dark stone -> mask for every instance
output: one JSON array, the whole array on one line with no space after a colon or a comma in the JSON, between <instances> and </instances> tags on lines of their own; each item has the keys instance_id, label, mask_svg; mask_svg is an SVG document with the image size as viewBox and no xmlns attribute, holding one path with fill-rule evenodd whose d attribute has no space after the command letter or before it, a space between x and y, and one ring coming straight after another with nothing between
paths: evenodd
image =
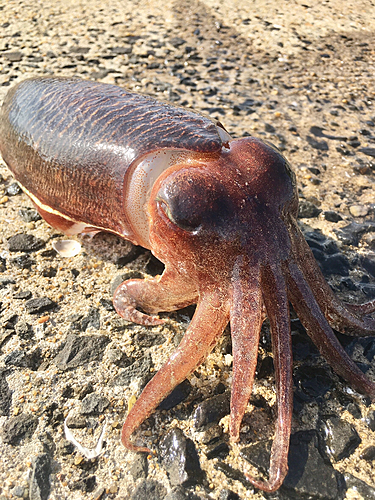
<instances>
[{"instance_id":1,"label":"dark stone","mask_svg":"<svg viewBox=\"0 0 375 500\"><path fill-rule=\"evenodd\" d=\"M305 499L336 500L341 497L336 471L324 458L319 450L319 441L317 432L313 430L311 431L301 431L293 434L291 438L288 465L289 463L289 472L281 488L282 496L285 500L293 499L298 500Z\"/></svg>"},{"instance_id":2,"label":"dark stone","mask_svg":"<svg viewBox=\"0 0 375 500\"><path fill-rule=\"evenodd\" d=\"M265 131L269 133L275 133L276 131L275 127L273 125L266 123L265 124Z\"/></svg>"},{"instance_id":3,"label":"dark stone","mask_svg":"<svg viewBox=\"0 0 375 500\"><path fill-rule=\"evenodd\" d=\"M343 228L339 230L335 231L339 240L345 244L348 245L358 246L358 244L363 234L375 232L375 221L366 221L362 223L353 222Z\"/></svg>"},{"instance_id":4,"label":"dark stone","mask_svg":"<svg viewBox=\"0 0 375 500\"><path fill-rule=\"evenodd\" d=\"M23 254L11 260L12 264L14 264L21 269L29 269L35 264L35 260L31 259L31 257L27 254Z\"/></svg>"},{"instance_id":5,"label":"dark stone","mask_svg":"<svg viewBox=\"0 0 375 500\"><path fill-rule=\"evenodd\" d=\"M3 426L2 431L2 436L4 442L15 446L20 444L21 440L28 439L32 436L38 424L38 420L30 414L21 414L21 415L9 418Z\"/></svg>"},{"instance_id":6,"label":"dark stone","mask_svg":"<svg viewBox=\"0 0 375 500\"><path fill-rule=\"evenodd\" d=\"M131 365L125 369L113 379L111 385L128 386L132 380L137 379L142 379L150 375L150 369L154 366L152 360L151 354L148 351L145 355L136 361Z\"/></svg>"},{"instance_id":7,"label":"dark stone","mask_svg":"<svg viewBox=\"0 0 375 500\"><path fill-rule=\"evenodd\" d=\"M373 277L375 277L375 259L367 257L368 256L361 256L359 260L360 265Z\"/></svg>"},{"instance_id":8,"label":"dark stone","mask_svg":"<svg viewBox=\"0 0 375 500\"><path fill-rule=\"evenodd\" d=\"M342 220L342 218L340 214L334 211L324 211L323 216L324 214L324 217L327 221L336 223L337 222L341 220Z\"/></svg>"},{"instance_id":9,"label":"dark stone","mask_svg":"<svg viewBox=\"0 0 375 500\"><path fill-rule=\"evenodd\" d=\"M356 430L352 425L338 417L331 417L321 422L320 426L323 432L327 455L337 461L350 456L354 452L361 442L361 439Z\"/></svg>"},{"instance_id":10,"label":"dark stone","mask_svg":"<svg viewBox=\"0 0 375 500\"><path fill-rule=\"evenodd\" d=\"M81 478L80 480L74 482L69 485L70 490L79 490L87 493L92 492L95 488L97 483L96 482L96 476L92 475Z\"/></svg>"},{"instance_id":11,"label":"dark stone","mask_svg":"<svg viewBox=\"0 0 375 500\"><path fill-rule=\"evenodd\" d=\"M71 47L70 48L70 52L73 53L82 54L86 54L88 53L90 49L89 47L73 46Z\"/></svg>"},{"instance_id":12,"label":"dark stone","mask_svg":"<svg viewBox=\"0 0 375 500\"><path fill-rule=\"evenodd\" d=\"M181 46L182 45L186 43L187 42L183 39L179 37L174 37L170 39L169 42L172 46L176 48Z\"/></svg>"},{"instance_id":13,"label":"dark stone","mask_svg":"<svg viewBox=\"0 0 375 500\"><path fill-rule=\"evenodd\" d=\"M166 494L166 490L163 485L158 482L154 480L148 480L146 479L141 481L133 491L131 495L130 500L139 500L143 499L152 500L163 500Z\"/></svg>"},{"instance_id":14,"label":"dark stone","mask_svg":"<svg viewBox=\"0 0 375 500\"><path fill-rule=\"evenodd\" d=\"M202 482L204 475L199 463L199 459L194 444L190 439L186 438L183 432L178 428L172 428L159 444L159 454L162 465L166 469L171 485L174 486L180 485L187 486L195 485Z\"/></svg>"},{"instance_id":15,"label":"dark stone","mask_svg":"<svg viewBox=\"0 0 375 500\"><path fill-rule=\"evenodd\" d=\"M57 268L51 266L44 268L42 271L42 276L46 277L51 278L55 277L57 273Z\"/></svg>"},{"instance_id":16,"label":"dark stone","mask_svg":"<svg viewBox=\"0 0 375 500\"><path fill-rule=\"evenodd\" d=\"M315 205L311 202L306 200L301 200L299 204L299 210L298 217L301 218L313 218L318 217L318 215L323 211L320 209Z\"/></svg>"},{"instance_id":17,"label":"dark stone","mask_svg":"<svg viewBox=\"0 0 375 500\"><path fill-rule=\"evenodd\" d=\"M80 316L74 320L71 324L71 329L76 330L83 332L87 330L87 328L91 327L95 329L100 329L100 313L98 308L91 307L88 312L87 316Z\"/></svg>"},{"instance_id":18,"label":"dark stone","mask_svg":"<svg viewBox=\"0 0 375 500\"><path fill-rule=\"evenodd\" d=\"M15 51L13 52L5 52L4 54L7 59L11 62L19 62L22 60L23 56L22 52Z\"/></svg>"},{"instance_id":19,"label":"dark stone","mask_svg":"<svg viewBox=\"0 0 375 500\"><path fill-rule=\"evenodd\" d=\"M312 147L315 149L322 151L327 151L329 148L328 143L325 141L319 141L310 136L307 136L306 139L307 141L310 145Z\"/></svg>"},{"instance_id":20,"label":"dark stone","mask_svg":"<svg viewBox=\"0 0 375 500\"><path fill-rule=\"evenodd\" d=\"M99 301L102 307L107 311L115 311L115 309L111 300L102 298Z\"/></svg>"},{"instance_id":21,"label":"dark stone","mask_svg":"<svg viewBox=\"0 0 375 500\"><path fill-rule=\"evenodd\" d=\"M371 462L374 460L375 460L375 446L372 445L367 447L361 452L360 457L360 458L365 460Z\"/></svg>"},{"instance_id":22,"label":"dark stone","mask_svg":"<svg viewBox=\"0 0 375 500\"><path fill-rule=\"evenodd\" d=\"M33 252L38 250L45 246L45 242L42 240L32 235L23 233L18 234L13 236L8 239L8 245L9 251L14 252Z\"/></svg>"},{"instance_id":23,"label":"dark stone","mask_svg":"<svg viewBox=\"0 0 375 500\"><path fill-rule=\"evenodd\" d=\"M144 453L138 453L135 457L129 470L130 473L133 477L134 481L141 478L146 480L148 473L148 462L147 455Z\"/></svg>"},{"instance_id":24,"label":"dark stone","mask_svg":"<svg viewBox=\"0 0 375 500\"><path fill-rule=\"evenodd\" d=\"M130 54L132 51L132 46L130 45L128 46L122 46L114 47L110 48L111 52L118 55L126 54Z\"/></svg>"},{"instance_id":25,"label":"dark stone","mask_svg":"<svg viewBox=\"0 0 375 500\"><path fill-rule=\"evenodd\" d=\"M230 413L230 393L224 393L213 397L206 400L199 404L195 411L193 416L195 428L198 429L208 424L213 423L217 423L225 416Z\"/></svg>"},{"instance_id":26,"label":"dark stone","mask_svg":"<svg viewBox=\"0 0 375 500\"><path fill-rule=\"evenodd\" d=\"M22 191L18 183L16 182L15 182L11 184L6 188L6 194L8 194L10 196L14 196L20 194Z\"/></svg>"},{"instance_id":27,"label":"dark stone","mask_svg":"<svg viewBox=\"0 0 375 500\"><path fill-rule=\"evenodd\" d=\"M367 155L375 158L375 148L369 147L364 147L357 150Z\"/></svg>"},{"instance_id":28,"label":"dark stone","mask_svg":"<svg viewBox=\"0 0 375 500\"><path fill-rule=\"evenodd\" d=\"M141 332L143 333L138 333L134 336L133 341L134 339L134 344L139 348L147 348L151 347L155 345L159 345L163 344L166 340L164 336L159 333L160 334L153 334L149 332Z\"/></svg>"},{"instance_id":29,"label":"dark stone","mask_svg":"<svg viewBox=\"0 0 375 500\"><path fill-rule=\"evenodd\" d=\"M336 472L333 468L324 458L320 452L318 447L319 443L318 434L315 430L309 431L301 431L291 435L289 455L288 459L289 471L279 491L280 498L284 500L318 499L323 500L336 500L340 497L338 483L336 476ZM242 449L241 455L264 474L268 471L271 446L271 441L264 443L257 443Z\"/></svg>"},{"instance_id":30,"label":"dark stone","mask_svg":"<svg viewBox=\"0 0 375 500\"><path fill-rule=\"evenodd\" d=\"M0 278L0 289L4 288L8 285L11 284L15 284L16 282L15 280L9 277L2 277L4 278Z\"/></svg>"},{"instance_id":31,"label":"dark stone","mask_svg":"<svg viewBox=\"0 0 375 500\"><path fill-rule=\"evenodd\" d=\"M0 272L4 272L6 269L6 259L4 257L0 257Z\"/></svg>"},{"instance_id":32,"label":"dark stone","mask_svg":"<svg viewBox=\"0 0 375 500\"><path fill-rule=\"evenodd\" d=\"M240 455L258 469L265 475L269 469L272 441L267 441L265 442L258 442L245 447L241 449Z\"/></svg>"},{"instance_id":33,"label":"dark stone","mask_svg":"<svg viewBox=\"0 0 375 500\"><path fill-rule=\"evenodd\" d=\"M9 413L12 401L12 392L9 387L8 383L6 379L6 375L8 374L8 370L0 369L0 416L9 416Z\"/></svg>"},{"instance_id":34,"label":"dark stone","mask_svg":"<svg viewBox=\"0 0 375 500\"><path fill-rule=\"evenodd\" d=\"M295 394L294 392L296 398L304 402L318 401L322 401L325 394L332 389L334 384L328 369L316 366L305 366L303 365L297 369L294 374L294 382L296 387Z\"/></svg>"},{"instance_id":35,"label":"dark stone","mask_svg":"<svg viewBox=\"0 0 375 500\"><path fill-rule=\"evenodd\" d=\"M37 456L34 463L33 468L32 475L30 481L29 492L29 500L47 500L49 496L50 492L50 475L52 471L50 458L48 454L44 453Z\"/></svg>"},{"instance_id":36,"label":"dark stone","mask_svg":"<svg viewBox=\"0 0 375 500\"><path fill-rule=\"evenodd\" d=\"M107 350L107 354L109 361L117 366L122 368L130 366L134 361L135 360L131 357L127 356L121 349L117 348L112 348Z\"/></svg>"},{"instance_id":37,"label":"dark stone","mask_svg":"<svg viewBox=\"0 0 375 500\"><path fill-rule=\"evenodd\" d=\"M66 423L69 429L78 428L82 429L87 427L87 422L86 418L81 415L75 415L67 418Z\"/></svg>"},{"instance_id":38,"label":"dark stone","mask_svg":"<svg viewBox=\"0 0 375 500\"><path fill-rule=\"evenodd\" d=\"M95 393L91 393L85 397L82 401L81 406L81 414L96 414L94 415L102 414L107 407L108 407L110 403L108 399Z\"/></svg>"},{"instance_id":39,"label":"dark stone","mask_svg":"<svg viewBox=\"0 0 375 500\"><path fill-rule=\"evenodd\" d=\"M80 336L73 334L69 334L62 349L53 360L57 367L62 370L68 370L95 360L101 361L105 347L106 347L110 340L107 336L100 335Z\"/></svg>"},{"instance_id":40,"label":"dark stone","mask_svg":"<svg viewBox=\"0 0 375 500\"><path fill-rule=\"evenodd\" d=\"M214 464L214 468L222 472L231 480L233 480L241 482L247 489L254 490L254 489L251 483L247 479L245 475L237 469L234 468L228 464L219 460L215 463Z\"/></svg>"},{"instance_id":41,"label":"dark stone","mask_svg":"<svg viewBox=\"0 0 375 500\"><path fill-rule=\"evenodd\" d=\"M359 493L364 500L371 500L375 499L375 490L373 486L371 486L365 482L349 473L345 473L344 476L346 486L348 489L351 488Z\"/></svg>"},{"instance_id":42,"label":"dark stone","mask_svg":"<svg viewBox=\"0 0 375 500\"><path fill-rule=\"evenodd\" d=\"M336 253L338 254L330 255L326 256L324 260L320 262L322 268L323 274L337 274L341 276L349 276L350 265L349 261L346 256L340 253Z\"/></svg>"},{"instance_id":43,"label":"dark stone","mask_svg":"<svg viewBox=\"0 0 375 500\"><path fill-rule=\"evenodd\" d=\"M27 323L18 323L16 327L16 332L19 337L24 340L28 340L32 338L34 334L33 329L31 325Z\"/></svg>"},{"instance_id":44,"label":"dark stone","mask_svg":"<svg viewBox=\"0 0 375 500\"><path fill-rule=\"evenodd\" d=\"M13 295L13 297L14 299L27 300L31 298L32 296L32 292L27 290L28 291L21 291Z\"/></svg>"},{"instance_id":45,"label":"dark stone","mask_svg":"<svg viewBox=\"0 0 375 500\"><path fill-rule=\"evenodd\" d=\"M36 314L48 311L56 307L57 304L53 301L47 297L41 297L39 298L32 299L28 300L25 304L25 307L28 313L32 314Z\"/></svg>"},{"instance_id":46,"label":"dark stone","mask_svg":"<svg viewBox=\"0 0 375 500\"><path fill-rule=\"evenodd\" d=\"M5 365L13 366L23 368L28 368L34 371L38 369L42 362L42 358L40 349L36 347L33 352L29 352L22 350L16 350L7 355L4 360Z\"/></svg>"},{"instance_id":47,"label":"dark stone","mask_svg":"<svg viewBox=\"0 0 375 500\"><path fill-rule=\"evenodd\" d=\"M185 380L181 383L159 404L158 409L161 410L169 410L176 406L189 396L192 389L191 383L187 380Z\"/></svg>"},{"instance_id":48,"label":"dark stone","mask_svg":"<svg viewBox=\"0 0 375 500\"><path fill-rule=\"evenodd\" d=\"M176 486L171 490L163 500L205 500L201 497L198 497L193 493L187 490L181 486Z\"/></svg>"},{"instance_id":49,"label":"dark stone","mask_svg":"<svg viewBox=\"0 0 375 500\"><path fill-rule=\"evenodd\" d=\"M222 489L220 492L218 499L219 500L241 500L238 494L228 489Z\"/></svg>"},{"instance_id":50,"label":"dark stone","mask_svg":"<svg viewBox=\"0 0 375 500\"><path fill-rule=\"evenodd\" d=\"M373 411L369 413L365 420L365 421L367 425L371 431L375 431L375 411Z\"/></svg>"},{"instance_id":51,"label":"dark stone","mask_svg":"<svg viewBox=\"0 0 375 500\"><path fill-rule=\"evenodd\" d=\"M347 410L354 418L359 419L363 416L359 407L356 403L352 402L349 402L347 406Z\"/></svg>"},{"instance_id":52,"label":"dark stone","mask_svg":"<svg viewBox=\"0 0 375 500\"><path fill-rule=\"evenodd\" d=\"M224 459L229 453L229 447L227 443L223 441L218 442L208 446L206 452L205 452L207 459L219 458Z\"/></svg>"}]
</instances>

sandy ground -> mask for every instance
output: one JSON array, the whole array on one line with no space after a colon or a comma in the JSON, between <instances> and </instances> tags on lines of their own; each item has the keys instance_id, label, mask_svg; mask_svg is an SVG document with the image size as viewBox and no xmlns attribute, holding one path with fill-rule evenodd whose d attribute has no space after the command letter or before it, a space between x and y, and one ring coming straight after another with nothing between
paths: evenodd
<instances>
[{"instance_id":1,"label":"sandy ground","mask_svg":"<svg viewBox=\"0 0 375 500\"><path fill-rule=\"evenodd\" d=\"M374 239L369 233L355 246L338 241L337 231L352 222L362 223L374 221L374 158L360 149L375 147L375 89L374 80L375 4L370 1L220 1L101 1L42 0L37 3L3 0L0 4L0 103L11 85L27 77L45 75L75 75L118 85L198 110L221 120L232 136L253 135L268 139L281 147L296 172L301 197L322 211L317 217L300 220L306 230L317 229L336 242L341 252L353 263L365 254L374 260ZM26 497L34 458L43 451L43 436L48 435L58 450L54 456L50 499L96 498L94 493L70 488L82 475L79 456L61 452L63 433L61 415L78 412L80 395L88 384L111 402L103 417L109 424L105 452L95 469L97 496L128 500L136 484L128 470L135 458L119 444L119 431L130 397L137 393L137 387L114 387L108 383L120 370L111 360L110 351L118 349L137 359L145 349L134 344L134 336L144 333L145 328L121 323L115 313L102 307L100 299L110 299L110 285L117 274L144 270L150 257L146 254L119 271L115 261L129 250L128 244L108 235L80 239L84 250L76 257L65 260L47 252L59 234L42 221L24 222L18 215L19 208L33 206L24 194L13 196L6 189L13 181L4 164L0 162L2 180L0 199L1 222L0 255L7 260L3 276L15 281L1 288L1 362L4 367L6 356L17 350L40 348L44 361L38 370L10 367L6 378L13 395L9 416L25 413L38 416L38 426L32 438L17 447L0 441L0 499ZM92 306L101 310L100 330L89 326L85 334L106 334L112 339L101 362L94 361L70 371L61 371L51 362L71 328L73 314L86 314ZM375 407L358 402L363 418L355 419L331 396L331 412L354 424L363 442L351 457L333 464L341 472L350 472L374 488L375 470L371 462L360 459L361 452L375 440L364 419ZM201 401L220 381L229 384L231 371L219 346L190 380ZM203 498L217 499L225 486L243 498L264 498L216 470L202 452L200 461L208 480L194 491ZM156 371L174 348L174 338L186 329L186 319L172 314L164 327L155 327L150 332L164 335L166 343L149 347ZM19 255L8 252L8 238L23 231L46 241L45 248L30 255L34 263L27 269L11 261ZM31 316L14 294L29 290L34 298L47 296L59 305L53 312ZM152 431L161 434L176 424L193 438L192 422L188 418L179 421L165 411L154 418ZM352 291L341 287L340 275L330 275L330 283L343 299L364 302L366 295L359 289ZM312 403L303 416L293 422L294 430L313 428L317 421L318 408ZM170 491L167 475L155 458L149 461L149 478L158 480ZM273 405L273 378L256 382L255 391ZM25 340L8 326L17 315L17 325L29 324L34 332L32 340ZM271 437L274 423L253 417L263 436ZM361 280L364 270L352 264L349 277L356 283ZM86 429L75 431L87 445L95 439ZM323 214L334 210L342 219L331 223ZM142 437L152 444L149 426L144 425ZM349 488L346 498L363 498L356 490ZM234 452L227 461L242 470ZM313 134L321 129L335 140ZM49 418L54 403L60 416ZM74 397L62 397L68 386ZM100 429L90 420L96 437ZM10 417L2 416L0 426ZM372 369L366 373L375 380ZM368 276L370 286L375 276ZM132 49L119 51L118 46Z\"/></svg>"}]
</instances>

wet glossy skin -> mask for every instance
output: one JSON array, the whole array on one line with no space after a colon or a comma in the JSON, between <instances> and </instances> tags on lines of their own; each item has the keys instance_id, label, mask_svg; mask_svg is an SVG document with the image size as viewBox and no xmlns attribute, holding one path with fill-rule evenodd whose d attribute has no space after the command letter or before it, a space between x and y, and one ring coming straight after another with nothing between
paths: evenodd
<instances>
[{"instance_id":1,"label":"wet glossy skin","mask_svg":"<svg viewBox=\"0 0 375 500\"><path fill-rule=\"evenodd\" d=\"M146 209L149 222L149 248L166 266L162 276L145 280L130 280L120 285L114 296L114 307L123 318L145 325L156 325L164 322L151 314L178 309L197 302L197 308L190 325L178 348L145 388L126 418L122 432L122 442L129 450L150 451L131 442L132 433L155 409L161 401L207 357L230 321L233 349L233 377L230 418L230 439L238 441L241 422L252 390L262 321L268 316L271 326L278 414L268 481L248 477L255 487L272 492L280 487L286 475L292 415L292 357L289 306L291 302L307 332L331 366L356 390L374 397L375 387L348 356L333 333L332 328L355 336L375 335L375 321L366 316L375 310L375 301L361 306L345 305L337 299L326 282L296 223L298 204L295 178L287 162L277 150L261 141L250 137L222 142L211 122L191 113L177 112L149 100L149 108L156 108L154 123L161 123L158 133L146 126L151 121L147 113L147 102L140 98L120 94L115 87L89 83L84 89L78 82L59 80L59 99L56 90L39 90L52 88L56 81L39 80L11 94L0 118L0 150L6 162L36 203L44 217L54 226L64 230L78 222L109 230L138 243L137 235L127 236L127 215L121 212L122 183L136 158L150 150L145 141L160 149L181 146L192 153L186 161L167 168L154 183ZM134 142L125 144L134 156L123 163L123 156L101 157L95 155L97 139L105 136L108 144L110 139ZM103 112L103 130L91 127L90 122L101 113L104 100L112 106L113 132L105 120L109 111ZM76 175L77 165L86 165L76 178L72 191L63 185L54 191L57 179ZM83 121L73 126L72 138L68 137L72 119L66 119L66 102L76 117L79 109ZM99 215L91 208L90 197L97 192L105 202ZM128 134L129 124L135 127L141 126L146 139L142 142ZM82 176L99 187L90 196L89 187L76 184ZM94 105L85 107L85 91L89 102L93 102L93 92L104 92ZM28 175L30 169L32 178L44 172L35 192ZM88 152L96 161L94 170L86 160ZM26 104L30 101L38 113L28 113ZM123 124L125 132L121 139L114 136ZM167 123L174 135L169 140L165 132ZM81 144L73 143L76 135L86 140ZM120 201L106 202L114 192ZM19 112L21 102L25 105L24 119ZM50 125L51 115L55 121L55 135ZM113 121L118 113L128 117ZM49 102L54 108L53 113L48 112ZM55 117L63 109L61 121ZM31 99L32 92L40 97Z\"/></svg>"},{"instance_id":2,"label":"wet glossy skin","mask_svg":"<svg viewBox=\"0 0 375 500\"><path fill-rule=\"evenodd\" d=\"M375 334L375 322L365 315L375 310L375 302L359 306L345 305L336 298L324 278L296 222L298 202L294 175L282 155L256 138L233 140L217 160L193 169L183 169L159 181L153 191L149 208L152 246L155 255L167 265L164 274L151 280L131 280L119 286L113 302L120 315L142 324L157 324L161 321L133 309L138 307L150 313L173 310L197 302L197 308L190 326L177 350L148 384L127 417L122 433L122 441L128 449L150 451L132 444L130 438L135 429L144 421L163 399L205 359L230 320L233 349L233 376L230 419L230 436L233 441L238 441L241 422L252 391L261 325L267 314L271 325L278 414L268 481L263 481L247 476L254 486L265 491L274 491L280 487L287 473L287 463L293 406L292 361L289 302L293 305L307 332L331 366L358 391L375 397L375 387L348 356L332 331L332 327L349 334L364 336Z\"/></svg>"}]
</instances>

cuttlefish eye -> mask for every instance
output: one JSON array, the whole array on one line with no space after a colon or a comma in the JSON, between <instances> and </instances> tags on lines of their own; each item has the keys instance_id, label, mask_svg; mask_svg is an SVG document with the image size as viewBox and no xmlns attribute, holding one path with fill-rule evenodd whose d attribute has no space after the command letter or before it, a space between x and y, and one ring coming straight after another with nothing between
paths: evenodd
<instances>
[{"instance_id":1,"label":"cuttlefish eye","mask_svg":"<svg viewBox=\"0 0 375 500\"><path fill-rule=\"evenodd\" d=\"M195 232L202 228L203 229L207 228L212 229L226 222L231 213L230 206L230 199L223 186L218 180L194 168L195 169L184 169L167 178L164 182L156 197L156 201L159 209L163 211L170 221L185 231Z\"/></svg>"}]
</instances>

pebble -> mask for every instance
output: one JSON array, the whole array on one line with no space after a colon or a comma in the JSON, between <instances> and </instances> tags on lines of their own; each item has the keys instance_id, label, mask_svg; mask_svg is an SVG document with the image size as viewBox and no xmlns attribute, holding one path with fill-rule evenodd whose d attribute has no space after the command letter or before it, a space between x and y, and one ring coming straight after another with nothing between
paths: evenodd
<instances>
[{"instance_id":1,"label":"pebble","mask_svg":"<svg viewBox=\"0 0 375 500\"><path fill-rule=\"evenodd\" d=\"M366 155L370 156L375 158L375 148L371 147L363 147L358 150Z\"/></svg>"},{"instance_id":2,"label":"pebble","mask_svg":"<svg viewBox=\"0 0 375 500\"><path fill-rule=\"evenodd\" d=\"M196 429L200 429L206 425L213 423L217 423L225 416L229 414L230 408L230 393L223 393L207 399L198 405L193 415L194 425Z\"/></svg>"},{"instance_id":3,"label":"pebble","mask_svg":"<svg viewBox=\"0 0 375 500\"><path fill-rule=\"evenodd\" d=\"M8 239L8 245L9 251L14 252L33 252L39 250L45 246L45 241L32 235L24 233L20 233L13 236Z\"/></svg>"},{"instance_id":4,"label":"pebble","mask_svg":"<svg viewBox=\"0 0 375 500\"><path fill-rule=\"evenodd\" d=\"M181 486L175 486L164 498L163 500L203 500L202 497L199 497L194 494Z\"/></svg>"},{"instance_id":5,"label":"pebble","mask_svg":"<svg viewBox=\"0 0 375 500\"><path fill-rule=\"evenodd\" d=\"M324 217L327 221L335 223L341 221L339 220L343 220L340 214L334 211L330 210L323 212Z\"/></svg>"},{"instance_id":6,"label":"pebble","mask_svg":"<svg viewBox=\"0 0 375 500\"><path fill-rule=\"evenodd\" d=\"M375 430L375 411L371 411L367 416L365 419L365 421L370 430L374 432Z\"/></svg>"},{"instance_id":7,"label":"pebble","mask_svg":"<svg viewBox=\"0 0 375 500\"><path fill-rule=\"evenodd\" d=\"M14 196L20 194L22 191L18 183L16 182L15 182L11 184L6 188L6 193L10 196Z\"/></svg>"},{"instance_id":8,"label":"pebble","mask_svg":"<svg viewBox=\"0 0 375 500\"><path fill-rule=\"evenodd\" d=\"M66 339L61 350L53 360L54 364L61 370L68 370L85 364L91 361L102 359L105 348L110 341L109 337L102 335L92 335L78 336L74 334L69 334Z\"/></svg>"},{"instance_id":9,"label":"pebble","mask_svg":"<svg viewBox=\"0 0 375 500\"><path fill-rule=\"evenodd\" d=\"M322 210L320 209L315 205L311 202L306 200L301 200L299 206L299 210L298 217L301 218L314 218L318 217Z\"/></svg>"},{"instance_id":10,"label":"pebble","mask_svg":"<svg viewBox=\"0 0 375 500\"><path fill-rule=\"evenodd\" d=\"M143 380L147 379L150 375L150 370L154 366L150 352L147 352L145 355L123 370L112 380L111 385L128 386L133 380L138 379Z\"/></svg>"},{"instance_id":11,"label":"pebble","mask_svg":"<svg viewBox=\"0 0 375 500\"><path fill-rule=\"evenodd\" d=\"M141 478L146 480L148 473L148 461L147 457L145 453L138 453L135 457L130 466L129 471L130 473L133 477L134 481Z\"/></svg>"},{"instance_id":12,"label":"pebble","mask_svg":"<svg viewBox=\"0 0 375 500\"><path fill-rule=\"evenodd\" d=\"M375 258L373 255L369 256L363 256L361 255L359 259L359 263L371 276L375 278Z\"/></svg>"},{"instance_id":13,"label":"pebble","mask_svg":"<svg viewBox=\"0 0 375 500\"><path fill-rule=\"evenodd\" d=\"M323 402L325 394L335 386L329 368L305 365L302 365L295 371L294 380L296 388L294 394L295 399L301 402L306 403L313 401L319 402Z\"/></svg>"},{"instance_id":14,"label":"pebble","mask_svg":"<svg viewBox=\"0 0 375 500\"><path fill-rule=\"evenodd\" d=\"M368 207L367 207L363 205L353 205L349 207L349 211L352 216L357 217L364 217L368 215L369 211Z\"/></svg>"},{"instance_id":15,"label":"pebble","mask_svg":"<svg viewBox=\"0 0 375 500\"><path fill-rule=\"evenodd\" d=\"M26 413L21 413L23 414L13 417L9 418L4 424L2 430L2 437L4 442L12 445L13 446L19 445L22 441L31 438L37 427L39 421L35 417L30 414Z\"/></svg>"},{"instance_id":16,"label":"pebble","mask_svg":"<svg viewBox=\"0 0 375 500\"><path fill-rule=\"evenodd\" d=\"M105 397L95 393L91 393L82 400L80 412L84 415L99 415L103 414L104 410L108 407L110 403L108 399Z\"/></svg>"},{"instance_id":17,"label":"pebble","mask_svg":"<svg viewBox=\"0 0 375 500\"><path fill-rule=\"evenodd\" d=\"M321 422L321 428L323 432L326 448L325 447L327 455L336 461L349 457L361 443L361 439L353 426L347 422L337 417L330 417Z\"/></svg>"},{"instance_id":18,"label":"pebble","mask_svg":"<svg viewBox=\"0 0 375 500\"><path fill-rule=\"evenodd\" d=\"M139 483L133 491L130 497L130 500L139 500L143 499L152 500L164 500L166 494L166 490L162 484L154 480L144 479Z\"/></svg>"},{"instance_id":19,"label":"pebble","mask_svg":"<svg viewBox=\"0 0 375 500\"><path fill-rule=\"evenodd\" d=\"M171 485L174 486L180 485L185 486L191 486L202 482L204 475L199 463L199 459L193 441L185 437L183 432L176 427L169 430L165 436L159 444L159 456L163 467L167 472Z\"/></svg>"},{"instance_id":20,"label":"pebble","mask_svg":"<svg viewBox=\"0 0 375 500\"><path fill-rule=\"evenodd\" d=\"M88 312L87 316L80 315L75 319L71 323L71 330L77 330L82 332L86 331L89 327L93 328L97 330L100 329L100 312L98 308L91 307Z\"/></svg>"},{"instance_id":21,"label":"pebble","mask_svg":"<svg viewBox=\"0 0 375 500\"><path fill-rule=\"evenodd\" d=\"M344 473L344 477L346 488L350 488L359 493L364 500L371 500L375 498L375 489L372 484L371 486L365 482L360 479L349 473Z\"/></svg>"},{"instance_id":22,"label":"pebble","mask_svg":"<svg viewBox=\"0 0 375 500\"><path fill-rule=\"evenodd\" d=\"M365 460L369 462L373 462L371 461L375 460L375 446L368 446L361 452L360 457L360 458Z\"/></svg>"},{"instance_id":23,"label":"pebble","mask_svg":"<svg viewBox=\"0 0 375 500\"><path fill-rule=\"evenodd\" d=\"M32 292L28 290L26 291L21 291L13 295L13 298L16 299L23 300L27 300L31 298L32 296Z\"/></svg>"},{"instance_id":24,"label":"pebble","mask_svg":"<svg viewBox=\"0 0 375 500\"><path fill-rule=\"evenodd\" d=\"M87 493L91 492L96 488L97 484L95 475L88 475L76 481L70 483L69 486L70 490L74 491L75 490L81 491Z\"/></svg>"},{"instance_id":25,"label":"pebble","mask_svg":"<svg viewBox=\"0 0 375 500\"><path fill-rule=\"evenodd\" d=\"M13 259L11 259L11 263L22 269L29 269L34 265L36 264L35 260L31 259L31 257L27 254L23 254Z\"/></svg>"},{"instance_id":26,"label":"pebble","mask_svg":"<svg viewBox=\"0 0 375 500\"><path fill-rule=\"evenodd\" d=\"M179 404L186 399L189 395L192 389L190 382L186 379L181 383L159 404L158 409L161 410L169 410L173 408Z\"/></svg>"},{"instance_id":27,"label":"pebble","mask_svg":"<svg viewBox=\"0 0 375 500\"><path fill-rule=\"evenodd\" d=\"M218 499L219 500L240 500L240 498L238 494L228 489L222 489L220 492Z\"/></svg>"},{"instance_id":28,"label":"pebble","mask_svg":"<svg viewBox=\"0 0 375 500\"><path fill-rule=\"evenodd\" d=\"M33 208L24 207L19 209L18 214L23 221L27 223L34 222L35 222L42 219L37 210Z\"/></svg>"},{"instance_id":29,"label":"pebble","mask_svg":"<svg viewBox=\"0 0 375 500\"><path fill-rule=\"evenodd\" d=\"M9 387L6 377L10 372L6 369L1 368L0 371L0 416L9 416L9 413L12 401L12 392Z\"/></svg>"},{"instance_id":30,"label":"pebble","mask_svg":"<svg viewBox=\"0 0 375 500\"><path fill-rule=\"evenodd\" d=\"M29 494L29 500L47 500L50 494L51 485L50 484L50 477L52 470L51 464L51 460L48 454L44 453L37 456L34 462L32 473L30 481Z\"/></svg>"},{"instance_id":31,"label":"pebble","mask_svg":"<svg viewBox=\"0 0 375 500\"><path fill-rule=\"evenodd\" d=\"M336 476L336 472L333 468L326 460L319 450L319 440L317 432L313 430L308 431L300 431L291 435L290 446L288 463L289 467L289 471L280 490L281 498L296 499L306 498L326 500L337 500L340 496L339 485ZM241 456L264 473L268 472L271 446L271 440L266 443L257 443L241 449Z\"/></svg>"},{"instance_id":32,"label":"pebble","mask_svg":"<svg viewBox=\"0 0 375 500\"><path fill-rule=\"evenodd\" d=\"M38 298L30 299L25 303L25 308L28 313L31 314L38 314L44 312L49 311L53 309L57 306L56 302L53 301L47 297L42 297Z\"/></svg>"},{"instance_id":33,"label":"pebble","mask_svg":"<svg viewBox=\"0 0 375 500\"><path fill-rule=\"evenodd\" d=\"M13 351L7 355L4 359L4 364L9 366L13 366L23 368L28 368L31 370L36 371L42 363L41 349L37 348L32 351L28 352L23 350L17 350Z\"/></svg>"}]
</instances>

